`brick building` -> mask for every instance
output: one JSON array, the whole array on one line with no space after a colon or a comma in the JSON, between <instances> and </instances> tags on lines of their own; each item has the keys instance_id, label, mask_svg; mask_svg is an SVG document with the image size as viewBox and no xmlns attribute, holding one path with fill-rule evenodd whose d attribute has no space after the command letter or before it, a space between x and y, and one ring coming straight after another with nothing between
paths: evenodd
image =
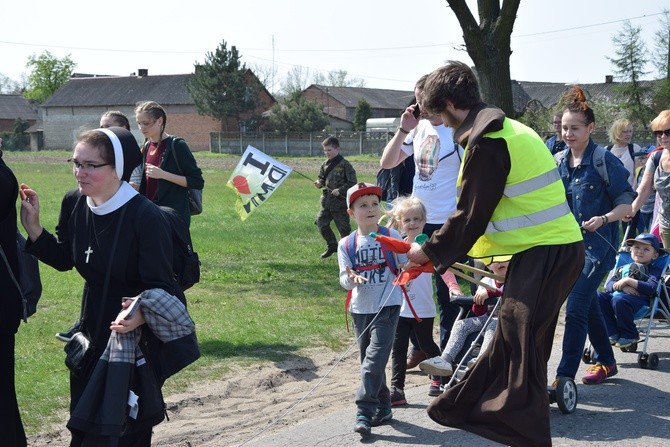
<instances>
[{"instance_id":1,"label":"brick building","mask_svg":"<svg viewBox=\"0 0 670 447\"><path fill-rule=\"evenodd\" d=\"M147 100L155 101L165 108L167 115L166 133L184 137L192 151L209 150L209 132L219 132L222 128L237 128L238 124L236 118L229 118L227 124L198 114L191 96L185 87L192 74L149 76L147 70L139 70L140 75L124 77L98 76L73 77L41 106L42 127L44 140L43 149L70 149L78 133L84 130L98 127L100 116L107 110L119 110L128 116L131 122L131 129L139 142L143 142L143 136L134 124L134 109L137 102ZM257 110L258 115L272 106L275 101L271 94L262 87L260 94L262 106ZM250 70L246 73L261 85Z\"/></svg>"}]
</instances>

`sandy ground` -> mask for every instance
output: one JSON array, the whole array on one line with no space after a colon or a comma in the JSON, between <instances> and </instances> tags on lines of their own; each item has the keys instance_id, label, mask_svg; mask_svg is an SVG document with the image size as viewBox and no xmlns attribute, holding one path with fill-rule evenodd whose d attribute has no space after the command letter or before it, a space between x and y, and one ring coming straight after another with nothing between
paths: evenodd
<instances>
[{"instance_id":1,"label":"sandy ground","mask_svg":"<svg viewBox=\"0 0 670 447\"><path fill-rule=\"evenodd\" d=\"M237 368L220 380L194 384L188 391L166 397L169 420L155 427L152 445L158 447L211 447L242 446L261 437L265 437L307 419L317 419L348 406L355 415L354 395L359 379L358 349L354 346L348 350L338 353L322 349L309 350L284 361ZM63 446L69 443L69 432L65 429L58 432L40 434L31 438L29 442L30 447ZM407 373L406 389L423 386L428 392L429 379L416 368ZM563 323L561 315L554 343L562 339ZM390 361L386 379L390 381ZM435 340L439 338L435 331Z\"/></svg>"}]
</instances>

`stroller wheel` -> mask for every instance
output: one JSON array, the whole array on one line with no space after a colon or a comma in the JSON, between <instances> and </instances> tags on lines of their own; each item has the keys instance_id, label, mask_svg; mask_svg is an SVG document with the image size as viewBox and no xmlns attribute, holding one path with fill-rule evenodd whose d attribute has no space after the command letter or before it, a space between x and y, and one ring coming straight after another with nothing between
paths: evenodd
<instances>
[{"instance_id":1,"label":"stroller wheel","mask_svg":"<svg viewBox=\"0 0 670 447\"><path fill-rule=\"evenodd\" d=\"M595 363L594 362L594 351L592 347L585 347L583 353L582 357L582 361L587 364Z\"/></svg>"},{"instance_id":2,"label":"stroller wheel","mask_svg":"<svg viewBox=\"0 0 670 447\"><path fill-rule=\"evenodd\" d=\"M578 397L577 390L574 380L568 377L558 377L555 389L555 400L560 410L564 414L572 414L576 410Z\"/></svg>"},{"instance_id":3,"label":"stroller wheel","mask_svg":"<svg viewBox=\"0 0 670 447\"><path fill-rule=\"evenodd\" d=\"M638 356L638 366L643 369L647 369L648 365L649 355L645 353L639 353Z\"/></svg>"},{"instance_id":4,"label":"stroller wheel","mask_svg":"<svg viewBox=\"0 0 670 447\"><path fill-rule=\"evenodd\" d=\"M648 364L649 369L655 370L658 368L659 362L659 358L657 354L653 353L649 355L649 359Z\"/></svg>"}]
</instances>

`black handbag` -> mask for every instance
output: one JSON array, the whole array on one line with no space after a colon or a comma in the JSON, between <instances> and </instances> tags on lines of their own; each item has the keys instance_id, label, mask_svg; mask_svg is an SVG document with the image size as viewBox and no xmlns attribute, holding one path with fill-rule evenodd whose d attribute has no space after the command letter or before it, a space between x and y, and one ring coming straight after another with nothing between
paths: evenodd
<instances>
[{"instance_id":1,"label":"black handbag","mask_svg":"<svg viewBox=\"0 0 670 447\"><path fill-rule=\"evenodd\" d=\"M66 344L64 350L66 354L65 363L74 376L81 378L87 377L91 370L94 363L94 351L92 343L84 333L80 332L76 332Z\"/></svg>"}]
</instances>

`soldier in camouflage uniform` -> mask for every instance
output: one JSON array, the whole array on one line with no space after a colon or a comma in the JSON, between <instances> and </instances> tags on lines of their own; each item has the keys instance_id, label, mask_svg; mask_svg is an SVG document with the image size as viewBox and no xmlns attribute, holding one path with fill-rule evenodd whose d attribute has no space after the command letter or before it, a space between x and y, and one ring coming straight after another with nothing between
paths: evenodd
<instances>
[{"instance_id":1,"label":"soldier in camouflage uniform","mask_svg":"<svg viewBox=\"0 0 670 447\"><path fill-rule=\"evenodd\" d=\"M337 252L337 240L330 226L331 221L334 221L341 238L348 236L351 231L350 219L347 213L346 196L348 189L357 183L356 172L350 163L341 156L338 138L331 136L322 141L322 145L327 159L320 168L318 180L313 183L318 188L323 190L321 200L321 208L316 218L315 223L327 244L327 250L321 254L322 260Z\"/></svg>"}]
</instances>

